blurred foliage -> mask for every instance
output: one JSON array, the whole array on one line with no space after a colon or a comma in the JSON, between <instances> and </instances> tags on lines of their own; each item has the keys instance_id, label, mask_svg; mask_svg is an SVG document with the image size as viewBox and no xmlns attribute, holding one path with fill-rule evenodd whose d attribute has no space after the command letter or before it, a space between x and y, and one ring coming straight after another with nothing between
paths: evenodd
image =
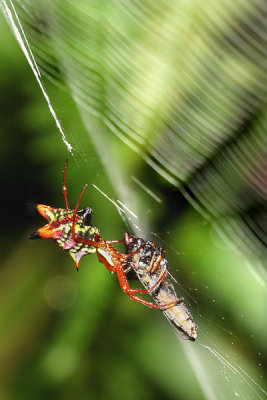
<instances>
[{"instance_id":1,"label":"blurred foliage","mask_svg":"<svg viewBox=\"0 0 267 400\"><path fill-rule=\"evenodd\" d=\"M171 272L179 282L178 290L184 296L199 326L199 337L196 343L186 343L176 337L171 328L160 314L131 301L120 289L116 278L108 273L93 255L83 258L78 275L70 257L50 241L27 242L26 236L45 222L33 213L34 202L62 206L64 202L61 190L64 161L68 155L42 95L27 64L4 19L0 15L0 35L5 38L1 45L0 84L1 89L0 168L2 191L2 225L1 236L2 264L0 272L0 290L1 308L0 395L2 400L71 399L176 399L191 400L209 398L227 399L234 398L237 387L241 398L251 399L250 380L247 376L241 377L232 370L239 365L250 377L263 386L263 370L266 329L265 322L265 293L246 257L235 253L219 236L214 228L189 207L176 188L159 176L128 147L113 136L103 143L102 160L92 140L84 134L84 127L71 97L48 82L47 87L66 130L78 143L79 149L71 160L68 172L69 202L74 205L85 182L90 186L82 202L94 209L94 221L107 239L120 239L126 228L115 207L90 185L95 184L111 197L116 196L114 188L118 183L112 166L104 169L105 154L112 145L121 156L111 161L129 177L133 174L156 193L163 202L157 203L137 186L135 190L137 209L141 210L142 228L149 227L150 235L159 244L166 248ZM231 364L231 369L209 350L217 348ZM208 397L209 385L221 395Z\"/></svg>"}]
</instances>

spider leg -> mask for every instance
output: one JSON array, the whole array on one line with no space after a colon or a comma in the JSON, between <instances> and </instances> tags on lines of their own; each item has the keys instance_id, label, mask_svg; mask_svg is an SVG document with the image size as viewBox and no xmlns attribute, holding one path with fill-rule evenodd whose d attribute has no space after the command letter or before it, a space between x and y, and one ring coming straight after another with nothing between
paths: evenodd
<instances>
[{"instance_id":1,"label":"spider leg","mask_svg":"<svg viewBox=\"0 0 267 400\"><path fill-rule=\"evenodd\" d=\"M114 240L110 241L105 241L106 246L107 245L109 253L110 253L114 256L119 259L124 258L125 255L121 254L118 252L116 250L111 244L124 242L122 241L124 240ZM116 272L115 269L115 267L110 264L108 260L97 251L97 255L99 259L99 261L103 263L110 272L112 273ZM125 269L124 270L125 273L129 272L132 268L131 266L130 266ZM135 252L130 254L131 255L135 254ZM101 247L103 246L99 246L97 247ZM98 242L93 242L96 243ZM96 244L91 244L94 245ZM139 250L138 248L137 251Z\"/></svg>"},{"instance_id":2,"label":"spider leg","mask_svg":"<svg viewBox=\"0 0 267 400\"><path fill-rule=\"evenodd\" d=\"M102 245L103 244L99 241L94 241L84 238L79 237L75 232L75 228L77 213L80 202L88 185L86 184L83 189L78 200L73 214L72 229L72 237L76 242L83 243L89 246L96 247L101 247Z\"/></svg>"},{"instance_id":3,"label":"spider leg","mask_svg":"<svg viewBox=\"0 0 267 400\"><path fill-rule=\"evenodd\" d=\"M183 300L183 298L177 299L174 300L168 303L160 305L157 305L150 302L144 300L138 297L133 295L127 291L124 290L124 291L132 300L137 301L151 308L155 309L159 309L163 311L164 311L175 306Z\"/></svg>"},{"instance_id":4,"label":"spider leg","mask_svg":"<svg viewBox=\"0 0 267 400\"><path fill-rule=\"evenodd\" d=\"M126 274L132 270L133 268L130 266L124 269L123 270L125 274Z\"/></svg>"},{"instance_id":5,"label":"spider leg","mask_svg":"<svg viewBox=\"0 0 267 400\"><path fill-rule=\"evenodd\" d=\"M86 184L83 189L78 200L73 214L72 229L72 238L77 242L83 243L89 246L100 247L101 243L96 241L91 241L91 240L79 237L75 232L75 228L77 213L80 202L88 185ZM65 201L66 209L69 210L68 200L67 197L66 176L67 169L68 163L68 159L66 159L65 163L63 179L63 185L62 189Z\"/></svg>"},{"instance_id":6,"label":"spider leg","mask_svg":"<svg viewBox=\"0 0 267 400\"><path fill-rule=\"evenodd\" d=\"M98 248L96 252L98 258L101 263L103 263L110 273L116 273L116 269L115 266L112 266L103 255L99 253Z\"/></svg>"},{"instance_id":7,"label":"spider leg","mask_svg":"<svg viewBox=\"0 0 267 400\"><path fill-rule=\"evenodd\" d=\"M68 162L68 159L66 159L65 163L63 179L63 184L62 189L65 201L66 209L69 210L69 208L67 196L66 178L66 174Z\"/></svg>"},{"instance_id":8,"label":"spider leg","mask_svg":"<svg viewBox=\"0 0 267 400\"><path fill-rule=\"evenodd\" d=\"M151 308L165 310L174 306L179 303L182 299L176 299L170 302L163 305L157 305L140 298L137 296L133 295L133 293L148 293L148 291L147 290L141 291L139 291L135 289L131 289L128 282L127 278L123 269L121 261L117 260L116 260L115 264L116 272L118 277L119 283L122 289L132 300L137 301ZM166 270L164 272L160 278L164 280L164 274L166 274ZM150 289L153 290L154 288L158 283L157 281L156 284Z\"/></svg>"},{"instance_id":9,"label":"spider leg","mask_svg":"<svg viewBox=\"0 0 267 400\"><path fill-rule=\"evenodd\" d=\"M130 288L131 293L139 293L150 294L158 285L164 281L167 273L167 268L165 267L161 272L159 277L155 284L152 287L148 289L132 289ZM126 272L124 269L124 273Z\"/></svg>"},{"instance_id":10,"label":"spider leg","mask_svg":"<svg viewBox=\"0 0 267 400\"><path fill-rule=\"evenodd\" d=\"M126 254L123 255L123 259L125 260L132 256L133 255L134 255L140 251L145 245L144 243L143 245L142 245L134 251L130 253Z\"/></svg>"}]
</instances>

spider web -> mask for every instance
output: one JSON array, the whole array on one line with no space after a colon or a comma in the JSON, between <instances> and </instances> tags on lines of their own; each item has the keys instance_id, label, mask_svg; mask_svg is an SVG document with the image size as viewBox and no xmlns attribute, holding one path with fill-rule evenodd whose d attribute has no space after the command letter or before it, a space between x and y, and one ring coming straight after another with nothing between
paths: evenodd
<instances>
[{"instance_id":1,"label":"spider web","mask_svg":"<svg viewBox=\"0 0 267 400\"><path fill-rule=\"evenodd\" d=\"M237 284L241 273L258 291L262 302L266 279L265 274L267 225L266 212L267 177L266 172L267 135L266 82L267 9L264 0L208 1L126 1L118 0L95 2L60 0L49 1L13 0L0 0L1 8L32 69L67 148L77 158L87 159L88 153L82 144L86 139L78 134L74 137L60 125L64 118L56 113L49 94L50 81L74 100L87 132L106 169L120 202L114 202L128 229L143 237L150 231L149 218L143 217L142 208L132 200L129 189L138 197L138 191L146 191L155 207L160 207L162 200L148 186L137 178L133 168L131 181L121 167L125 161L114 145L114 135L138 155L138 160L143 160L182 194L212 227L212 241L228 253L233 248L240 260L240 269L233 272L229 269L229 275ZM218 288L209 288L208 277L199 277L194 270L194 288L199 292L208 288L210 295L210 305L216 318L209 322L205 309L188 288L179 288L187 299L198 311L199 338L194 347L181 344L206 399L257 398L263 399L266 394L261 384L262 366L251 372L241 357L236 356L235 344L230 332L224 331L223 324L214 322L225 315L216 308L216 291L220 290L228 270L224 260L219 262ZM158 240L175 259L175 249L168 245L163 231ZM220 348L216 336L225 336L225 348ZM247 312L247 317L253 319L255 311L252 306ZM222 392L215 390L219 386Z\"/></svg>"}]
</instances>

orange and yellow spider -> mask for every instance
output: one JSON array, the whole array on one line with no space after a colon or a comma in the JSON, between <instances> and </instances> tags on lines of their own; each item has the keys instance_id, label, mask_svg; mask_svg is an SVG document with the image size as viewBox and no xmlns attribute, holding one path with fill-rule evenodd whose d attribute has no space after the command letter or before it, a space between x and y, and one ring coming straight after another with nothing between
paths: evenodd
<instances>
[{"instance_id":1,"label":"orange and yellow spider","mask_svg":"<svg viewBox=\"0 0 267 400\"><path fill-rule=\"evenodd\" d=\"M119 283L123 291L132 299L152 308L164 310L174 306L182 300L180 299L175 299L160 305L156 305L136 296L136 294L149 294L156 290L166 277L167 269L163 269L154 285L148 289L131 289L126 275L131 268L127 263L127 259L139 251L139 248L133 252L128 254L120 254L111 244L122 242L123 240L107 241L100 236L100 230L91 224L92 209L88 207L78 211L79 204L87 187L85 184L74 210L70 210L67 197L66 175L68 160L66 160L64 170L63 185L62 189L65 201L65 209L38 204L37 209L42 216L48 220L48 224L28 236L29 239L49 238L55 240L63 250L68 251L74 261L78 271L80 259L84 256L96 252L99 261L104 264L110 273L117 275Z\"/></svg>"}]
</instances>

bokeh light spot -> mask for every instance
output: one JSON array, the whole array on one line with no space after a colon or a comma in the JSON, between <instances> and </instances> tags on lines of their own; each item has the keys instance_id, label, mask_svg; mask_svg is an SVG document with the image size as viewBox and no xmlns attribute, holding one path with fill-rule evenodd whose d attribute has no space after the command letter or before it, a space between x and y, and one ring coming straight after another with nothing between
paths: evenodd
<instances>
[{"instance_id":1,"label":"bokeh light spot","mask_svg":"<svg viewBox=\"0 0 267 400\"><path fill-rule=\"evenodd\" d=\"M73 305L76 299L77 295L77 290L73 282L69 278L62 276L57 276L49 279L45 285L43 293L47 303L50 307L59 311L63 311L67 309Z\"/></svg>"}]
</instances>

